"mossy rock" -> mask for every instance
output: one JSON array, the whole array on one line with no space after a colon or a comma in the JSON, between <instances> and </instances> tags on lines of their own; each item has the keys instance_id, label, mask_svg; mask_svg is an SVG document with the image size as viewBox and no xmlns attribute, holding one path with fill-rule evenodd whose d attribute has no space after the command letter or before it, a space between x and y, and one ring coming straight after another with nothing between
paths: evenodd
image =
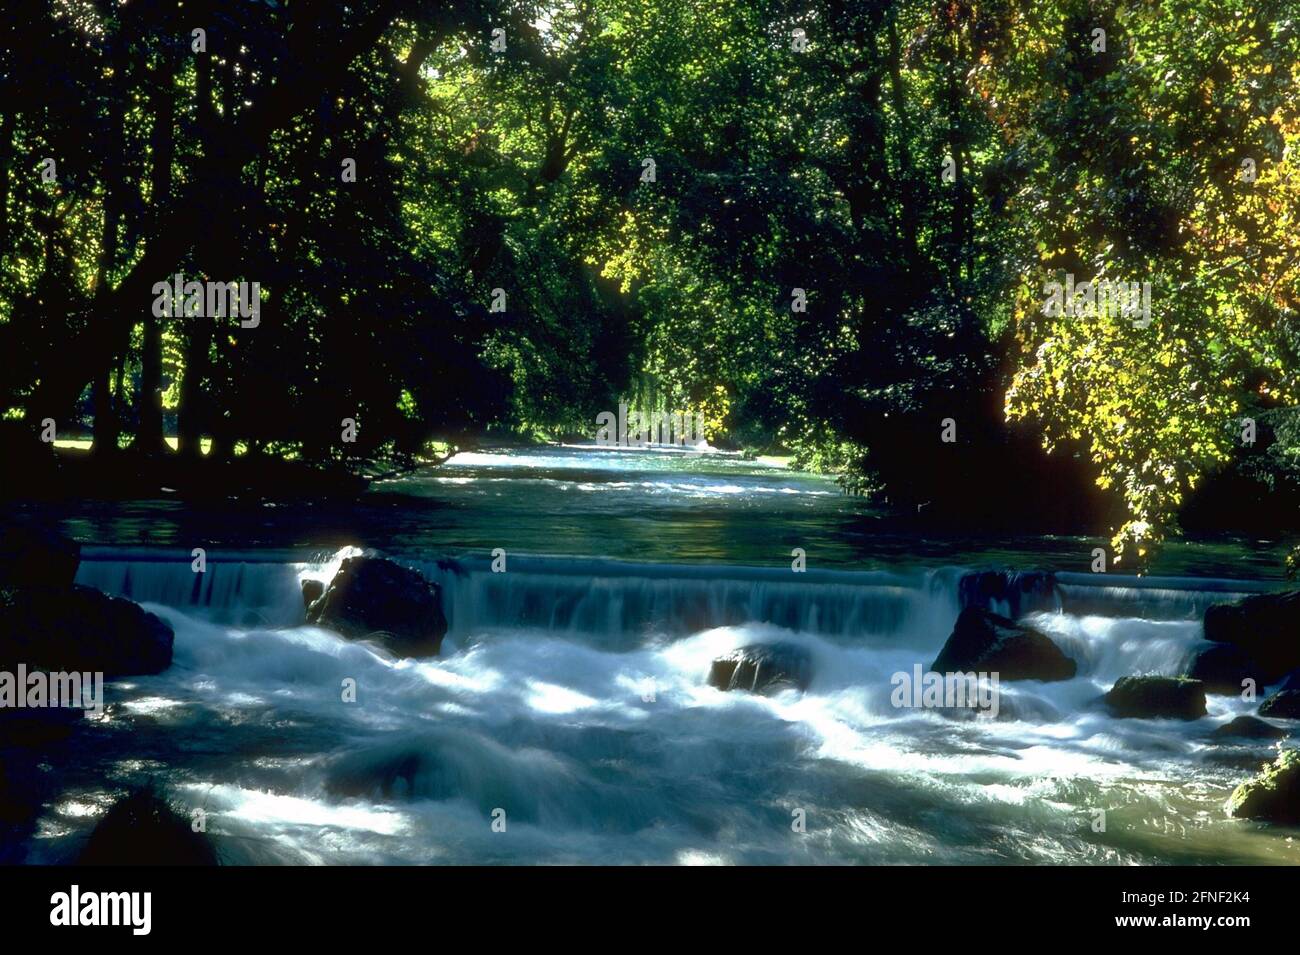
<instances>
[{"instance_id":1,"label":"mossy rock","mask_svg":"<svg viewBox=\"0 0 1300 955\"><path fill-rule=\"evenodd\" d=\"M1255 819L1288 824L1300 824L1300 750L1289 749L1283 751L1274 762L1266 766L1258 776L1238 786L1229 799L1226 807L1229 816L1235 818Z\"/></svg>"},{"instance_id":2,"label":"mossy rock","mask_svg":"<svg viewBox=\"0 0 1300 955\"><path fill-rule=\"evenodd\" d=\"M1205 716L1207 711L1204 685L1201 681L1178 677L1145 675L1121 677L1106 695L1105 700L1113 715L1123 718L1170 718L1193 720Z\"/></svg>"}]
</instances>

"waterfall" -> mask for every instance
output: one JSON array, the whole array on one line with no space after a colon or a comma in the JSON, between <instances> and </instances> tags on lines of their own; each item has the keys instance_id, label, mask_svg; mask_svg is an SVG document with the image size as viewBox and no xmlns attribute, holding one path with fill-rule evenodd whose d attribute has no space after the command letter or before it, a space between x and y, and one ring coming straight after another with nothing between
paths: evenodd
<instances>
[{"instance_id":1,"label":"waterfall","mask_svg":"<svg viewBox=\"0 0 1300 955\"><path fill-rule=\"evenodd\" d=\"M1059 572L1057 579L1063 611L1076 615L1124 616L1152 620L1200 620L1209 605L1235 602L1251 595L1273 589L1273 585L1258 581L1205 578L1159 577L1144 578Z\"/></svg>"},{"instance_id":2,"label":"waterfall","mask_svg":"<svg viewBox=\"0 0 1300 955\"><path fill-rule=\"evenodd\" d=\"M1074 831L1099 792L1143 817L1168 811L1171 791L1185 819L1214 817L1240 773L1199 758L1214 727L1254 707L1233 696L1210 696L1208 720L1113 720L1098 701L1112 682L1128 673L1179 673L1200 643L1202 607L1267 587L1251 582L1059 574L1050 589L1011 574L1022 620L1044 631L1078 664L1078 677L1054 683L1008 682L1000 687L1000 719L968 721L892 703L893 678L933 660L974 588L968 567L858 571L511 556L502 574L483 556L394 555L440 585L451 630L441 658L404 661L304 623L301 581L331 579L344 557L358 552L207 552L205 572L195 573L189 552L86 547L77 580L150 605L176 629L175 665L161 674L122 681L108 688L121 721L148 720L203 743L167 757L186 772L178 792L222 816L222 850L238 861L427 862L431 851L442 861L678 861L702 850L730 862L787 859L790 839L782 799L811 779L823 793L868 793L887 813L858 809L882 835L864 843L853 826L818 850L828 861L983 861L993 831L1048 833L1004 844L1034 861L1091 861L1082 849L1051 834ZM808 689L770 697L714 691L705 680L712 661L740 645L777 641L796 643L812 662ZM78 808L103 788L97 763L61 799L59 822L75 834L85 818ZM66 862L75 843L47 838L33 842L32 860ZM501 840L484 822L499 805L525 840ZM731 838L738 806L755 836ZM935 843L917 848L906 835L935 830ZM345 685L357 688L359 705L340 702ZM1134 836L1132 854L1150 853L1148 841ZM1223 851L1212 831L1204 845ZM990 607L1013 613L1011 599ZM1171 782L1153 794L1152 778Z\"/></svg>"},{"instance_id":3,"label":"waterfall","mask_svg":"<svg viewBox=\"0 0 1300 955\"><path fill-rule=\"evenodd\" d=\"M247 555L208 555L204 572L194 572L190 555L182 552L141 551L137 560L120 550L85 548L75 582L142 603L158 604L215 621L243 626L293 626L303 623L303 603L300 578L309 564L293 563L285 555L267 554L255 559Z\"/></svg>"},{"instance_id":4,"label":"waterfall","mask_svg":"<svg viewBox=\"0 0 1300 955\"><path fill-rule=\"evenodd\" d=\"M910 574L828 571L793 573L787 568L726 567L621 563L610 561L511 558L507 573L493 573L485 560L422 565L420 569L443 586L444 604L453 636L481 629L517 628L540 629L594 639L609 649L629 649L653 637L680 637L711 628L757 622L850 642L869 642L878 638L928 641L948 633L957 614L955 579L944 585L948 570Z\"/></svg>"},{"instance_id":5,"label":"waterfall","mask_svg":"<svg viewBox=\"0 0 1300 955\"><path fill-rule=\"evenodd\" d=\"M761 623L852 645L937 649L946 638L969 590L970 571L956 567L909 571L811 570L797 574L784 567L647 564L606 560L511 556L506 572L494 573L487 558L402 560L439 584L453 640L485 631L534 630L573 637L609 650L629 650L655 639L674 639L718 627ZM143 603L164 605L220 623L285 627L303 623L302 579L330 580L344 556L361 552L350 548L331 555L209 553L205 573L194 572L188 554L163 552L86 549L77 581ZM1052 603L1025 608L1035 622L1080 650L1101 624L1086 622L1095 617L1139 623L1183 622L1186 639L1199 639L1199 620L1211 603L1237 600L1267 586L1246 581L1130 578L1061 574ZM1009 615L1013 609L995 600L992 609Z\"/></svg>"}]
</instances>

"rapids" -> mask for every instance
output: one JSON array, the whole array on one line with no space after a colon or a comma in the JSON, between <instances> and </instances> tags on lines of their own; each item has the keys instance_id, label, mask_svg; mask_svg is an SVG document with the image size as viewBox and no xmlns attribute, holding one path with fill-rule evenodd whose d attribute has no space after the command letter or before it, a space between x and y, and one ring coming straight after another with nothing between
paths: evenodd
<instances>
[{"instance_id":1,"label":"rapids","mask_svg":"<svg viewBox=\"0 0 1300 955\"><path fill-rule=\"evenodd\" d=\"M77 751L56 760L60 791L43 809L27 861L70 859L115 785L152 778L188 808L202 807L222 858L236 863L1298 863L1300 847L1285 831L1227 820L1222 807L1232 787L1268 756L1269 747L1213 740L1213 728L1252 708L1236 698L1210 696L1210 717L1190 723L1111 719L1097 701L1120 675L1179 672L1200 641L1204 606L1274 586L1265 581L1189 575L1141 580L1065 571L1057 606L1028 615L1080 664L1078 677L1067 682L1003 684L1002 719L962 720L890 705L891 675L933 661L959 613L958 583L971 561L881 560L864 570L845 557L819 564L817 547L855 507L828 482L726 459L712 468L693 457L566 450L473 455L399 482L405 494L434 496L448 513L443 540L385 539L385 551L441 584L450 628L440 659L406 661L302 623L301 580L328 579L349 548L285 546L208 550L206 573L194 574L187 546L87 545L77 580L141 602L176 629L175 663L163 674L108 682L108 711ZM778 640L804 646L814 661L810 689L763 697L713 690L704 681L711 659L743 644ZM564 532L543 533L548 515L589 521L588 556L566 553ZM792 573L788 556L792 525L807 543L808 572ZM735 527L742 560L707 561L709 551L727 551ZM493 574L488 544L507 550L507 570ZM357 701L344 703L340 687L354 679ZM765 539L774 559L752 559ZM492 827L495 810L504 810L505 832Z\"/></svg>"}]
</instances>

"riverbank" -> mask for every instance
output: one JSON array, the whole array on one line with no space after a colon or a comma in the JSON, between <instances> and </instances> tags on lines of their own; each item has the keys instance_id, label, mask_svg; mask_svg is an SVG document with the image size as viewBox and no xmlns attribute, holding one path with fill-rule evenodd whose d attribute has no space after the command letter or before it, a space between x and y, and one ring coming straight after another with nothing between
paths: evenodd
<instances>
[{"instance_id":1,"label":"riverbank","mask_svg":"<svg viewBox=\"0 0 1300 955\"><path fill-rule=\"evenodd\" d=\"M214 456L210 452L210 441L204 440L201 454L178 454L176 438L167 438L168 449L148 454L130 446L108 454L94 452L90 438L62 438L48 444L22 440L6 441L6 470L2 493L4 499L49 502L65 500L202 500L243 499L287 501L352 498L364 492L373 481L387 479L447 460L449 453L433 453L427 457L358 455L336 460L307 461L271 453Z\"/></svg>"}]
</instances>

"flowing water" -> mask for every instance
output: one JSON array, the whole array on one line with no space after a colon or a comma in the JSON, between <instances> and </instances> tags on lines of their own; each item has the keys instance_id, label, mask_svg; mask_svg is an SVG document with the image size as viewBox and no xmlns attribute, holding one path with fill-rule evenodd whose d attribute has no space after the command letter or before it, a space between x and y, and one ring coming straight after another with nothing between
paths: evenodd
<instances>
[{"instance_id":1,"label":"flowing water","mask_svg":"<svg viewBox=\"0 0 1300 955\"><path fill-rule=\"evenodd\" d=\"M217 848L227 862L426 863L1300 863L1297 831L1227 820L1222 806L1232 788L1271 755L1269 744L1226 744L1210 736L1215 726L1254 708L1235 698L1210 696L1210 716L1193 722L1110 719L1097 700L1120 675L1179 672L1200 641L1204 606L1276 585L1243 574L1135 580L1066 572L1054 605L1029 614L1080 666L1075 680L1003 684L1000 718L965 719L891 704L891 675L929 665L953 628L963 565L1005 561L1013 546L945 545L917 540L909 553L893 538L871 549L864 505L821 479L714 456L563 450L468 455L377 489L363 503L355 536L341 514L320 517L328 532L311 541L306 520L228 518L225 531L265 546L210 550L205 574L192 573L184 521L154 513L153 548L123 547L110 535L149 519L145 511L69 515L68 526L99 545L85 547L79 581L140 601L176 629L175 663L163 674L111 682L105 717L81 730L76 747L52 760L59 783L25 849L29 862L69 859L117 785L154 778L181 804L205 809ZM302 623L301 579L329 580L346 543L376 545L441 583L450 629L440 659L410 662ZM808 689L765 696L718 692L704 681L712 659L743 644L782 641L807 648L814 672ZM1056 541L1015 552L1026 567L1059 550L1078 566L1080 543ZM805 548L809 570L791 571L791 548ZM491 570L491 548L506 550L506 572ZM355 681L356 702L343 702L344 682Z\"/></svg>"}]
</instances>

